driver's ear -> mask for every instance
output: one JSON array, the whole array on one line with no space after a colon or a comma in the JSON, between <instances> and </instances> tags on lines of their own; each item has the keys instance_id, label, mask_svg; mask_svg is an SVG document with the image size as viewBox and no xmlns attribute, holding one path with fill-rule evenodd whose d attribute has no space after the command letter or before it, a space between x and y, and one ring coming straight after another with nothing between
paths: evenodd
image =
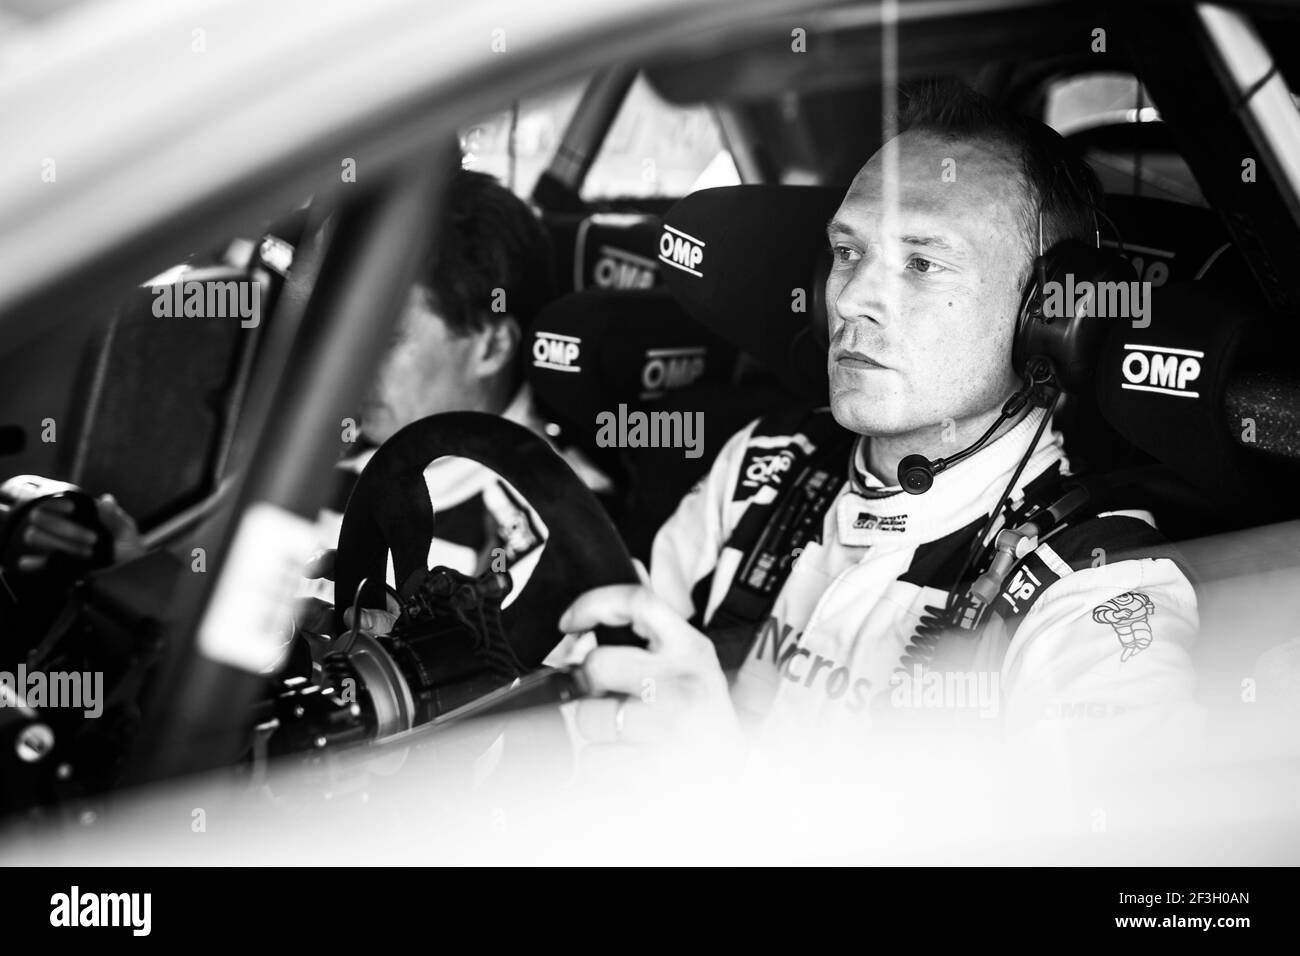
<instances>
[{"instance_id":1,"label":"driver's ear","mask_svg":"<svg viewBox=\"0 0 1300 956\"><path fill-rule=\"evenodd\" d=\"M509 368L520 345L522 337L522 331L518 322L513 316L506 314L495 320L488 323L480 334L478 346L475 351L475 372L482 377L488 377Z\"/></svg>"}]
</instances>

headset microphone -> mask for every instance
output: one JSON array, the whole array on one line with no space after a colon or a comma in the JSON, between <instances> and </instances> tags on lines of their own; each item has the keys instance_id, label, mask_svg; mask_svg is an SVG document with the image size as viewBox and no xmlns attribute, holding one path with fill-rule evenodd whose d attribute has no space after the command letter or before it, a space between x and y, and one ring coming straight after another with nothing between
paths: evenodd
<instances>
[{"instance_id":1,"label":"headset microphone","mask_svg":"<svg viewBox=\"0 0 1300 956\"><path fill-rule=\"evenodd\" d=\"M1005 403L997 419L976 442L954 455L932 461L922 454L909 455L900 460L897 473L898 483L903 490L917 496L931 489L936 475L976 452L985 445L1004 422L1022 412L1043 382L1039 375L1027 375L1023 385Z\"/></svg>"}]
</instances>

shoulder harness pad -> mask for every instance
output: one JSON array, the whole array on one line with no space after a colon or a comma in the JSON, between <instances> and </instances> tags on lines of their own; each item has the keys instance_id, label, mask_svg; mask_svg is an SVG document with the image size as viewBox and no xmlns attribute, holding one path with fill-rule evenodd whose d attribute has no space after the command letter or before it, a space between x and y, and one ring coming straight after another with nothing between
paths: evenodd
<instances>
[{"instance_id":1,"label":"shoulder harness pad","mask_svg":"<svg viewBox=\"0 0 1300 956\"><path fill-rule=\"evenodd\" d=\"M1116 561L1137 558L1167 558L1175 561L1191 580L1191 575L1186 561L1178 550L1153 527L1141 519L1125 515L1107 514L1086 519L1059 529L1013 566L993 601L991 610L1006 621L1010 633L1014 633L1020 622L1053 583L1074 572Z\"/></svg>"}]
</instances>

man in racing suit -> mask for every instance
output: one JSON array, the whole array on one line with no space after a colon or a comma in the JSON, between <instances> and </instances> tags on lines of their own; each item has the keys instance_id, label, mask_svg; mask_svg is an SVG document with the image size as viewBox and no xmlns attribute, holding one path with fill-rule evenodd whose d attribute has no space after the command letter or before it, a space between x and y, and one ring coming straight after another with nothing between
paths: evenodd
<instances>
[{"instance_id":1,"label":"man in racing suit","mask_svg":"<svg viewBox=\"0 0 1300 956\"><path fill-rule=\"evenodd\" d=\"M968 89L928 89L914 94L899 125L903 131L862 167L827 230L834 260L826 287L829 333L830 415L857 437L828 486L835 492L815 537L787 559L794 562L770 609L738 645L717 643L716 619L756 532L744 519L762 511L816 449L816 415L794 414L758 421L728 441L707 477L685 499L655 539L650 587L606 587L582 595L560 621L565 631L626 622L648 641L647 649L596 648L583 664L593 688L629 696L583 701L578 723L589 740L635 743L752 728L763 737L797 747L809 730L927 705L961 706L944 683L933 697L901 663L928 605L942 605L972 538L999 504L1023 457L1035 446L1009 495L1013 503L1049 468L1069 472L1060 440L1041 408L999 427L992 441L936 477L924 495L905 494L897 484L898 462L910 453L938 458L970 445L992 425L1019 382L1011 363L1015 323L1043 230L1046 247L1067 236L1091 238L1100 190L1094 176L1047 127L1006 113ZM1197 715L1188 647L1198 626L1195 592L1178 564L1157 546L1132 553L1150 529L1131 514L1095 518L1036 547L1002 584L986 627L954 642L957 671L974 676L978 709L1013 732L1050 736L1071 722L1123 723L1125 734L1176 725Z\"/></svg>"},{"instance_id":2,"label":"man in racing suit","mask_svg":"<svg viewBox=\"0 0 1300 956\"><path fill-rule=\"evenodd\" d=\"M759 627L733 677L730 696L742 722L791 726L864 717L873 707L930 707L926 681L912 668L898 669L927 605L943 605L951 580L945 576L999 500L1046 411L1039 409L970 458L937 476L932 490L918 497L887 486L865 468L863 443L855 445L848 475L825 516L820 539L802 547L767 619ZM1186 648L1197 626L1195 593L1176 563L1166 556L1105 560L1113 541L1104 522L1061 554L1050 539L1005 583L989 625L959 648L961 673L986 676L956 687L968 697L937 702L1003 720L1011 728L1033 728L1036 722L1120 717L1161 720L1171 717L1168 704L1189 705L1193 688ZM652 561L654 591L682 617L712 622L744 555L730 543L747 509L792 476L794 468L754 468L808 442L797 428L781 432L763 420L730 439L707 478L688 495L657 536ZM1068 471L1060 434L1051 430L1040 440L1012 494L1020 496L1032 478L1057 466Z\"/></svg>"}]
</instances>

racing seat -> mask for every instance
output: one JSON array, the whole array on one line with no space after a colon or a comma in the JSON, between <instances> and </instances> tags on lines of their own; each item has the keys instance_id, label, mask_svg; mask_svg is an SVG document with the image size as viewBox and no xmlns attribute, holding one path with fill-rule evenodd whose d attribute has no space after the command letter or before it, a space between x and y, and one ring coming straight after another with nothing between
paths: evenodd
<instances>
[{"instance_id":1,"label":"racing seat","mask_svg":"<svg viewBox=\"0 0 1300 956\"><path fill-rule=\"evenodd\" d=\"M577 445L605 472L616 475L624 494L612 507L614 520L634 556L647 558L654 534L694 482L705 474L726 440L751 420L790 398L781 390L763 382L736 383L737 350L698 324L662 290L590 290L566 295L544 309L531 324L525 343L529 356L527 374L542 412L562 427L561 440ZM634 425L636 413L663 414L658 426L683 439L689 438L694 447L656 447L641 444L624 422ZM608 447L610 437L630 439L625 447ZM614 423L615 433L601 434L601 421Z\"/></svg>"},{"instance_id":2,"label":"racing seat","mask_svg":"<svg viewBox=\"0 0 1300 956\"><path fill-rule=\"evenodd\" d=\"M1125 255L1133 263L1137 279L1151 283L1153 294L1168 284L1198 282L1226 291L1241 301L1262 306L1263 299L1244 261L1217 215L1208 208L1157 198L1127 195L1106 195L1104 208L1110 222L1101 224L1101 243ZM1145 459L1108 424L1093 395L1067 396L1056 418L1066 439L1067 452L1078 467L1101 470L1132 466Z\"/></svg>"},{"instance_id":3,"label":"racing seat","mask_svg":"<svg viewBox=\"0 0 1300 956\"><path fill-rule=\"evenodd\" d=\"M829 261L824 228L842 199L841 190L823 187L747 185L700 190L684 198L665 214L660 255L665 283L669 291L698 322L758 362L788 391L808 403L824 405L828 399L824 278Z\"/></svg>"},{"instance_id":4,"label":"racing seat","mask_svg":"<svg viewBox=\"0 0 1300 956\"><path fill-rule=\"evenodd\" d=\"M660 233L660 217L647 212L594 212L578 218L548 215L544 221L551 235L556 257L558 288L575 291L590 289L647 289L662 286L656 249Z\"/></svg>"},{"instance_id":5,"label":"racing seat","mask_svg":"<svg viewBox=\"0 0 1300 956\"><path fill-rule=\"evenodd\" d=\"M1133 264L1139 278L1158 286L1177 281L1205 281L1224 286L1243 285L1242 292L1248 294L1255 291L1244 262L1217 215L1207 208L1156 198L1112 194L1105 197L1106 213L1114 227L1114 235L1103 224L1101 242L1127 256Z\"/></svg>"},{"instance_id":6,"label":"racing seat","mask_svg":"<svg viewBox=\"0 0 1300 956\"><path fill-rule=\"evenodd\" d=\"M1138 278L1158 289L1170 282L1204 282L1229 290L1246 301L1262 305L1264 300L1245 262L1218 216L1208 207L1166 124L1159 121L1101 123L1074 131L1065 138L1095 169L1105 189L1105 215L1100 230L1102 244L1123 253L1133 264ZM1105 422L1092 396L1070 396L1063 403L1057 419L1067 440L1067 452L1082 466L1101 470L1132 465L1141 459Z\"/></svg>"}]
</instances>

